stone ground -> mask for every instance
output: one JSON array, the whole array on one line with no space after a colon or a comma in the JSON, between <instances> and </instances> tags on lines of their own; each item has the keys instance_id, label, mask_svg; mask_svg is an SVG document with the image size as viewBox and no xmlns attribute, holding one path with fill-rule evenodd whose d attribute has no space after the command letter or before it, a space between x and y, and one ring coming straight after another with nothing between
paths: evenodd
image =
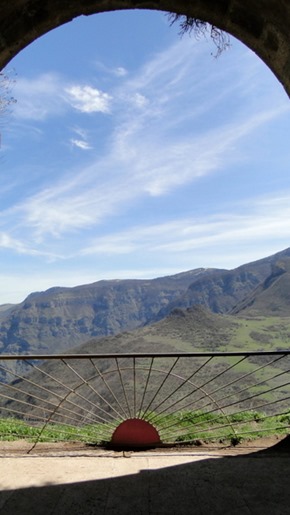
<instances>
[{"instance_id":1,"label":"stone ground","mask_svg":"<svg viewBox=\"0 0 290 515\"><path fill-rule=\"evenodd\" d=\"M23 442L0 443L1 464L0 473L0 515L113 515L146 515L184 514L205 515L290 515L290 444L273 438L240 445L234 448L222 447L213 449L209 446L194 448L164 449L138 452L115 452L73 444L54 445L40 444L28 455L31 445Z\"/></svg>"}]
</instances>

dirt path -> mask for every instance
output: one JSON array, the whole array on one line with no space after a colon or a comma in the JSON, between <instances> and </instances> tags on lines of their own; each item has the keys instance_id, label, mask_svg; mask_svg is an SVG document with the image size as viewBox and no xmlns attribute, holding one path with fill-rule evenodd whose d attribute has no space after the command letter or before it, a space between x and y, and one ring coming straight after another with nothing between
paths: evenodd
<instances>
[{"instance_id":1,"label":"dirt path","mask_svg":"<svg viewBox=\"0 0 290 515\"><path fill-rule=\"evenodd\" d=\"M153 451L131 452L113 452L77 444L40 444L28 455L31 444L22 441L14 442L0 442L1 461L0 476L0 513L4 515L104 515L166 515L170 514L219 515L289 515L290 497L289 481L290 473L290 458L289 445L284 446L280 438L266 438L234 447L221 447L213 449L210 445L193 448L157 449Z\"/></svg>"},{"instance_id":2,"label":"dirt path","mask_svg":"<svg viewBox=\"0 0 290 515\"><path fill-rule=\"evenodd\" d=\"M18 456L30 454L35 456L46 455L62 455L64 456L81 454L99 456L120 456L120 452L116 452L103 449L103 448L76 442L38 443L34 448L34 444L25 440L18 440L16 441L0 441L0 457L5 457L17 454ZM142 451L143 453L172 454L178 453L180 454L189 453L193 454L210 452L211 453L222 455L228 454L232 455L248 453L272 448L281 442L282 444L285 440L285 436L273 436L254 440L242 441L237 447L222 443L207 443L201 442L201 445L193 446L189 446L163 447L146 451Z\"/></svg>"}]
</instances>

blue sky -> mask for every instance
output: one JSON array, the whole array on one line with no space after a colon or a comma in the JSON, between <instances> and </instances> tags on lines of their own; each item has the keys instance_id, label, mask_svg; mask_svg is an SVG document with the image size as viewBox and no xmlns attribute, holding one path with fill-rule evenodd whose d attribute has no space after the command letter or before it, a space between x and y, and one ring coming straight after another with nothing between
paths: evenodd
<instances>
[{"instance_id":1,"label":"blue sky","mask_svg":"<svg viewBox=\"0 0 290 515\"><path fill-rule=\"evenodd\" d=\"M247 48L231 37L231 47L217 59L213 56L216 48L210 40L178 35L178 27L171 27L165 14L146 11L123 11L80 18L42 37L20 53L6 68L14 82L12 92L17 101L1 118L0 187L1 203L0 224L0 303L21 302L31 291L41 291L53 286L71 286L112 278L150 278L202 267L232 268L266 256L290 246L289 99L281 85L266 66Z\"/></svg>"}]
</instances>

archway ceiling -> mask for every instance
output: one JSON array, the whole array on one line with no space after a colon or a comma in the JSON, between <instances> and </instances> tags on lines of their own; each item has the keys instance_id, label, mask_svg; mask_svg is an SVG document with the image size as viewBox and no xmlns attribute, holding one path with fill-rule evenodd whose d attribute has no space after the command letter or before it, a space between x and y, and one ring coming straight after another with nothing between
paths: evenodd
<instances>
[{"instance_id":1,"label":"archway ceiling","mask_svg":"<svg viewBox=\"0 0 290 515\"><path fill-rule=\"evenodd\" d=\"M244 43L250 48L266 63L283 85L290 96L290 40L289 36L290 16L290 2L286 0L158 0L65 0L59 2L52 0L14 0L1 6L0 23L0 70L4 67L17 53L43 34L81 15L87 15L122 9L151 9L172 12L185 15L206 21L233 35Z\"/></svg>"}]
</instances>

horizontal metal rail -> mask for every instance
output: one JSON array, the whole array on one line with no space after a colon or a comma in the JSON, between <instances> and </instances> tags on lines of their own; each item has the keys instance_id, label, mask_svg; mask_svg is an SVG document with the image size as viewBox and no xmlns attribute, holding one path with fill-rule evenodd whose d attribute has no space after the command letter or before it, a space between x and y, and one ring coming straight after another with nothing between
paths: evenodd
<instances>
[{"instance_id":1,"label":"horizontal metal rail","mask_svg":"<svg viewBox=\"0 0 290 515\"><path fill-rule=\"evenodd\" d=\"M228 357L251 356L262 356L285 355L290 355L290 350L279 350L277 351L245 351L223 352L150 352L128 353L103 353L73 354L69 353L63 354L5 354L0 354L0 360L48 360L71 359L79 359L81 360L91 358L95 359L126 358L152 358L150 357L159 358L182 357Z\"/></svg>"}]
</instances>

